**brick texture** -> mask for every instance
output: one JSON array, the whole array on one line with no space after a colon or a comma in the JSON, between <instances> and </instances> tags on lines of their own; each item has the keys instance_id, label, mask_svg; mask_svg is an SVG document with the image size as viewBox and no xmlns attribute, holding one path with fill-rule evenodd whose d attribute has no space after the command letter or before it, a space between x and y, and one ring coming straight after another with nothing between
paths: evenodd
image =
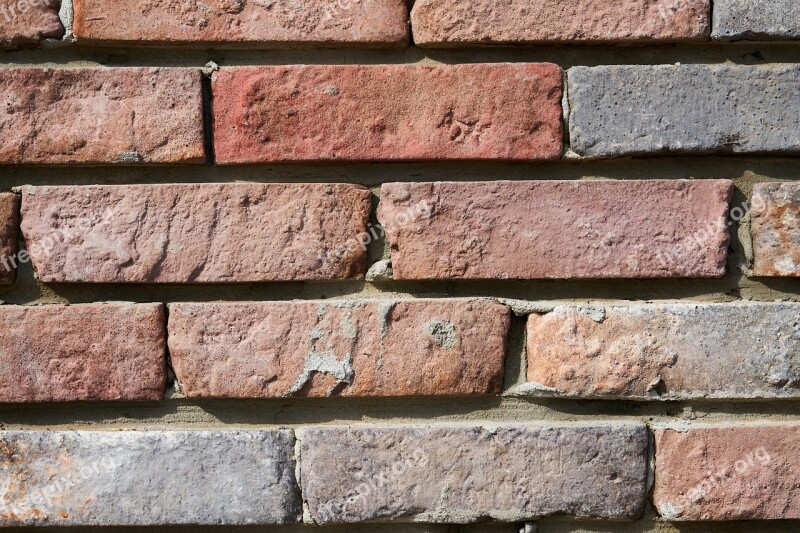
<instances>
[{"instance_id":1,"label":"brick texture","mask_svg":"<svg viewBox=\"0 0 800 533\"><path fill-rule=\"evenodd\" d=\"M18 195L11 193L0 193L0 284L9 284L15 281L16 273L16 269L19 263L18 251L19 223L19 211L20 199Z\"/></svg>"},{"instance_id":2,"label":"brick texture","mask_svg":"<svg viewBox=\"0 0 800 533\"><path fill-rule=\"evenodd\" d=\"M611 157L642 154L685 153L697 154L723 152L746 153L800 153L800 114L787 114L784 110L800 108L800 65L743 65L687 65L575 67L569 70L570 131L571 147L577 154L590 157Z\"/></svg>"},{"instance_id":3,"label":"brick texture","mask_svg":"<svg viewBox=\"0 0 800 533\"><path fill-rule=\"evenodd\" d=\"M408 43L407 7L404 0L300 0L288 2L234 0L203 5L196 0L178 3L158 0L133 0L123 3L112 0L74 0L75 12L74 31L79 43L198 45L208 44L293 45L321 45L402 46Z\"/></svg>"},{"instance_id":4,"label":"brick texture","mask_svg":"<svg viewBox=\"0 0 800 533\"><path fill-rule=\"evenodd\" d=\"M363 275L367 256L357 235L365 231L371 205L371 193L364 188L341 184L236 184L147 185L27 188L23 193L22 212L22 230L30 249L34 267L43 282L148 283L236 282L346 278Z\"/></svg>"},{"instance_id":5,"label":"brick texture","mask_svg":"<svg viewBox=\"0 0 800 533\"><path fill-rule=\"evenodd\" d=\"M394 279L664 278L669 277L714 277L724 275L729 240L726 215L733 188L728 180L689 181L679 180L653 180L649 181L592 181L389 183L382 187L378 217L385 228L391 248Z\"/></svg>"},{"instance_id":6,"label":"brick texture","mask_svg":"<svg viewBox=\"0 0 800 533\"><path fill-rule=\"evenodd\" d=\"M506 44L577 42L639 42L707 39L710 29L710 0L695 0L678 9L673 8L674 0L628 0L613 2L605 0L577 0L566 2L559 0L512 0L504 2L493 0L417 0L412 11L412 24L415 44L422 46L450 44Z\"/></svg>"},{"instance_id":7,"label":"brick texture","mask_svg":"<svg viewBox=\"0 0 800 533\"><path fill-rule=\"evenodd\" d=\"M513 64L503 63L444 66L385 65L367 66L298 66L231 68L215 73L213 80L216 160L221 164L296 161L350 160L355 161L427 160L533 160L558 158L562 151L561 95L562 73L558 66L550 64Z\"/></svg>"},{"instance_id":8,"label":"brick texture","mask_svg":"<svg viewBox=\"0 0 800 533\"><path fill-rule=\"evenodd\" d=\"M527 329L528 385L522 388L532 392L580 397L656 399L729 398L800 398L800 366L794 357L800 350L797 324L800 308L798 304L729 303L725 304L686 304L605 306L601 304L590 307L562 306L550 313L530 316Z\"/></svg>"},{"instance_id":9,"label":"brick texture","mask_svg":"<svg viewBox=\"0 0 800 533\"><path fill-rule=\"evenodd\" d=\"M124 304L100 304L36 306L0 306L0 403L60 402L86 400L159 400L163 398L167 374L165 355L166 333L164 309L161 304Z\"/></svg>"},{"instance_id":10,"label":"brick texture","mask_svg":"<svg viewBox=\"0 0 800 533\"><path fill-rule=\"evenodd\" d=\"M756 2L749 0L714 0L713 31L713 38L737 40L735 39L800 39L800 5L794 0L760 0Z\"/></svg>"},{"instance_id":11,"label":"brick texture","mask_svg":"<svg viewBox=\"0 0 800 533\"><path fill-rule=\"evenodd\" d=\"M757 276L792 277L800 277L800 183L762 183L754 185L751 214L751 228L754 258L753 273Z\"/></svg>"},{"instance_id":12,"label":"brick texture","mask_svg":"<svg viewBox=\"0 0 800 533\"><path fill-rule=\"evenodd\" d=\"M653 502L657 510L665 519L673 521L702 520L800 519L800 424L781 424L735 425L720 427L698 427L687 429L659 429L655 431L655 480L653 492Z\"/></svg>"},{"instance_id":13,"label":"brick texture","mask_svg":"<svg viewBox=\"0 0 800 533\"><path fill-rule=\"evenodd\" d=\"M499 393L502 387L506 340L510 319L508 307L488 301L415 300L402 302L330 302L173 304L170 308L169 344L172 363L183 392L189 397L258 398L297 396L376 396L459 395Z\"/></svg>"},{"instance_id":14,"label":"brick texture","mask_svg":"<svg viewBox=\"0 0 800 533\"><path fill-rule=\"evenodd\" d=\"M64 35L64 28L58 16L61 0L39 0L35 1L0 0L0 48L5 49L30 48L35 47L43 40L48 38L59 39Z\"/></svg>"},{"instance_id":15,"label":"brick texture","mask_svg":"<svg viewBox=\"0 0 800 533\"><path fill-rule=\"evenodd\" d=\"M319 524L383 520L465 523L491 518L509 522L557 513L584 517L628 519L638 517L643 510L646 479L647 433L643 424L549 427L489 426L312 428L300 431L300 475L303 494L313 521Z\"/></svg>"},{"instance_id":16,"label":"brick texture","mask_svg":"<svg viewBox=\"0 0 800 533\"><path fill-rule=\"evenodd\" d=\"M0 147L0 164L137 163L200 163L205 161L200 70L195 69L123 68L104 69L96 68L44 69L38 68L0 68L0 128L5 133Z\"/></svg>"},{"instance_id":17,"label":"brick texture","mask_svg":"<svg viewBox=\"0 0 800 533\"><path fill-rule=\"evenodd\" d=\"M301 514L301 503L293 471L293 437L289 431L156 431L149 432L61 431L2 431L0 437L0 485L7 489L0 497L0 525L71 526L230 525L297 523Z\"/></svg>"}]
</instances>

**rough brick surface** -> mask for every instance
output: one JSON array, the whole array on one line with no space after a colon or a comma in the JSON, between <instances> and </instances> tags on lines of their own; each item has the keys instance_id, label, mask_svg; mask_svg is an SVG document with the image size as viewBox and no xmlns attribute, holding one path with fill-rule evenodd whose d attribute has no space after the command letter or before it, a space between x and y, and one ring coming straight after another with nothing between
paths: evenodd
<instances>
[{"instance_id":1,"label":"rough brick surface","mask_svg":"<svg viewBox=\"0 0 800 533\"><path fill-rule=\"evenodd\" d=\"M0 403L57 402L85 400L159 400L163 398L167 374L165 354L165 316L162 304L94 304L63 306L0 306Z\"/></svg>"},{"instance_id":2,"label":"rough brick surface","mask_svg":"<svg viewBox=\"0 0 800 533\"><path fill-rule=\"evenodd\" d=\"M479 159L529 160L558 158L562 151L561 95L562 73L558 66L550 64L504 64L418 65L252 67L223 69L215 74L213 80L216 160L223 164L305 160L314 161L335 159L369 161L409 160Z\"/></svg>"},{"instance_id":3,"label":"rough brick surface","mask_svg":"<svg viewBox=\"0 0 800 533\"><path fill-rule=\"evenodd\" d=\"M800 39L800 4L795 0L761 0L757 1L749 0L714 0L713 37L723 39Z\"/></svg>"},{"instance_id":4,"label":"rough brick surface","mask_svg":"<svg viewBox=\"0 0 800 533\"><path fill-rule=\"evenodd\" d=\"M204 525L280 524L297 522L301 514L301 503L295 479L292 456L294 439L289 431L159 431L155 432L47 431L6 431L0 433L0 493L0 525L101 526L133 525L138 526L179 524Z\"/></svg>"},{"instance_id":5,"label":"rough brick surface","mask_svg":"<svg viewBox=\"0 0 800 533\"><path fill-rule=\"evenodd\" d=\"M714 277L724 275L729 240L726 215L733 188L728 180L689 181L681 180L650 180L646 181L585 181L392 183L383 185L378 217L385 228L392 252L394 279L474 279Z\"/></svg>"},{"instance_id":6,"label":"rough brick surface","mask_svg":"<svg viewBox=\"0 0 800 533\"><path fill-rule=\"evenodd\" d=\"M362 187L342 184L276 184L233 183L225 184L149 185L27 188L23 193L22 212L22 231L29 245L34 267L42 280L48 282L138 283L143 282L235 282L345 278L363 275L365 268L366 254L357 235L365 230L371 207L371 193Z\"/></svg>"},{"instance_id":7,"label":"rough brick surface","mask_svg":"<svg viewBox=\"0 0 800 533\"><path fill-rule=\"evenodd\" d=\"M200 70L194 69L124 68L87 68L65 69L11 68L0 70L0 128L4 133L0 151L0 164L133 163L200 163L205 161Z\"/></svg>"},{"instance_id":8,"label":"rough brick surface","mask_svg":"<svg viewBox=\"0 0 800 533\"><path fill-rule=\"evenodd\" d=\"M313 428L299 432L301 485L312 519L319 524L393 519L408 521L466 523L489 517L510 522L556 513L587 517L636 518L642 511L645 500L647 436L645 425L616 425L549 427L483 427L449 426L439 427Z\"/></svg>"},{"instance_id":9,"label":"rough brick surface","mask_svg":"<svg viewBox=\"0 0 800 533\"><path fill-rule=\"evenodd\" d=\"M206 4L193 0L178 3L159 0L133 0L122 3L115 0L74 0L75 11L74 32L79 42L142 44L185 44L189 45L239 43L262 45L318 44L405 45L408 40L407 8L404 0L301 0L274 2L231 0Z\"/></svg>"},{"instance_id":10,"label":"rough brick surface","mask_svg":"<svg viewBox=\"0 0 800 533\"><path fill-rule=\"evenodd\" d=\"M34 47L47 38L60 39L64 34L64 28L58 16L61 0L22 0L0 0L0 48L7 49L12 49Z\"/></svg>"},{"instance_id":11,"label":"rough brick surface","mask_svg":"<svg viewBox=\"0 0 800 533\"><path fill-rule=\"evenodd\" d=\"M689 429L656 429L655 434L655 477L653 501L658 512L667 520L717 520L800 519L800 424L759 424L722 427L697 427Z\"/></svg>"},{"instance_id":12,"label":"rough brick surface","mask_svg":"<svg viewBox=\"0 0 800 533\"><path fill-rule=\"evenodd\" d=\"M456 44L482 44L562 42L580 41L587 42L633 42L690 40L707 38L709 33L709 0L694 0L677 9L672 8L676 0L628 0L612 2L605 0L512 0L504 2L493 0L417 0L412 11L412 23L415 45Z\"/></svg>"},{"instance_id":13,"label":"rough brick surface","mask_svg":"<svg viewBox=\"0 0 800 533\"><path fill-rule=\"evenodd\" d=\"M572 150L583 156L604 157L654 153L702 153L725 152L748 153L800 153L800 114L785 111L800 108L800 65L743 66L717 65L661 65L656 66L619 66L575 67L569 70L570 134Z\"/></svg>"},{"instance_id":14,"label":"rough brick surface","mask_svg":"<svg viewBox=\"0 0 800 533\"><path fill-rule=\"evenodd\" d=\"M762 183L754 185L751 214L751 229L754 258L753 273L757 276L800 277L800 183Z\"/></svg>"},{"instance_id":15,"label":"rough brick surface","mask_svg":"<svg viewBox=\"0 0 800 533\"><path fill-rule=\"evenodd\" d=\"M499 393L502 387L506 340L510 319L508 307L490 301L436 300L397 302L326 302L173 304L170 308L169 344L172 363L183 392L190 397L258 398L294 396L376 396L457 395Z\"/></svg>"},{"instance_id":16,"label":"rough brick surface","mask_svg":"<svg viewBox=\"0 0 800 533\"><path fill-rule=\"evenodd\" d=\"M797 323L800 316L800 304L729 303L725 304L684 304L575 307L571 306L557 307L552 313L529 316L527 334L528 384L521 389L534 393L557 394L579 397L612 397L648 399L733 398L777 398L800 397L800 340Z\"/></svg>"},{"instance_id":17,"label":"rough brick surface","mask_svg":"<svg viewBox=\"0 0 800 533\"><path fill-rule=\"evenodd\" d=\"M2 193L0 196L0 284L6 284L15 282L17 264L19 264L18 252L19 220L19 209L20 199L18 195L11 193Z\"/></svg>"}]
</instances>

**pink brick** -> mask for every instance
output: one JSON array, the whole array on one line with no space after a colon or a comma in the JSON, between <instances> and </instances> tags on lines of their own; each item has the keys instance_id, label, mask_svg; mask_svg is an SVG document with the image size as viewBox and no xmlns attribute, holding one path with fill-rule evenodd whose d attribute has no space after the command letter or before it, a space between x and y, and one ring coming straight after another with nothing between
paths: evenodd
<instances>
[{"instance_id":1,"label":"pink brick","mask_svg":"<svg viewBox=\"0 0 800 533\"><path fill-rule=\"evenodd\" d=\"M166 379L164 310L162 304L118 304L114 303L62 306L0 306L0 403L55 402L86 400L158 400L163 397Z\"/></svg>"},{"instance_id":2,"label":"pink brick","mask_svg":"<svg viewBox=\"0 0 800 533\"><path fill-rule=\"evenodd\" d=\"M726 216L733 191L733 184L727 180L688 181L684 180L579 181L391 183L383 185L378 217L385 228L390 245L395 279L520 279L721 277L725 272L729 235Z\"/></svg>"},{"instance_id":3,"label":"pink brick","mask_svg":"<svg viewBox=\"0 0 800 533\"><path fill-rule=\"evenodd\" d=\"M172 363L183 392L190 397L217 398L274 398L279 397L464 395L499 393L502 387L506 340L510 319L508 307L486 300L414 300L395 302L358 301L246 303L178 303L170 305L169 344Z\"/></svg>"},{"instance_id":4,"label":"pink brick","mask_svg":"<svg viewBox=\"0 0 800 533\"><path fill-rule=\"evenodd\" d=\"M559 158L562 151L561 91L563 74L557 65L517 63L448 65L302 66L225 68L215 74L213 82L216 160L223 164L334 160L367 161L417 160L534 160Z\"/></svg>"},{"instance_id":5,"label":"pink brick","mask_svg":"<svg viewBox=\"0 0 800 533\"><path fill-rule=\"evenodd\" d=\"M58 16L61 0L22 0L0 0L0 48L9 49L36 47L42 40L49 38L60 39L64 34L64 28ZM24 11L19 8L24 7Z\"/></svg>"},{"instance_id":6,"label":"pink brick","mask_svg":"<svg viewBox=\"0 0 800 533\"><path fill-rule=\"evenodd\" d=\"M18 195L11 193L2 193L0 196L0 283L14 283L16 275L16 269L19 263L18 251L19 223L19 209L20 199Z\"/></svg>"}]
</instances>

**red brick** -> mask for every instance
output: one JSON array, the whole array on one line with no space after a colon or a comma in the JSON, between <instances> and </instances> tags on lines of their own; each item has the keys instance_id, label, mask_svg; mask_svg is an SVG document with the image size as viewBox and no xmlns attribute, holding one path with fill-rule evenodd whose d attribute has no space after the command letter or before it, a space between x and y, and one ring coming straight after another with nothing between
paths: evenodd
<instances>
[{"instance_id":1,"label":"red brick","mask_svg":"<svg viewBox=\"0 0 800 533\"><path fill-rule=\"evenodd\" d=\"M49 38L60 39L64 34L64 29L58 15L61 0L39 0L35 2L30 0L0 0L0 48L9 49L36 47L42 40ZM24 12L20 10L20 6L24 8Z\"/></svg>"},{"instance_id":2,"label":"red brick","mask_svg":"<svg viewBox=\"0 0 800 533\"><path fill-rule=\"evenodd\" d=\"M729 237L726 215L734 187L729 180L688 181L684 180L581 181L392 183L383 185L378 217L385 228L392 252L394 279L477 279L718 277L724 275Z\"/></svg>"},{"instance_id":3,"label":"red brick","mask_svg":"<svg viewBox=\"0 0 800 533\"><path fill-rule=\"evenodd\" d=\"M776 277L800 277L800 183L761 183L754 186L751 212L752 218L751 231L752 235L754 260L753 272L755 276Z\"/></svg>"},{"instance_id":4,"label":"red brick","mask_svg":"<svg viewBox=\"0 0 800 533\"><path fill-rule=\"evenodd\" d=\"M55 402L86 400L158 400L163 397L166 379L164 310L161 304L116 304L60 305L35 307L13 306L0 306L0 403Z\"/></svg>"},{"instance_id":5,"label":"red brick","mask_svg":"<svg viewBox=\"0 0 800 533\"><path fill-rule=\"evenodd\" d=\"M5 133L0 147L0 164L133 163L200 163L205 161L203 127L201 73L195 69L133 68L87 68L65 69L13 68L0 70L0 129Z\"/></svg>"},{"instance_id":6,"label":"red brick","mask_svg":"<svg viewBox=\"0 0 800 533\"><path fill-rule=\"evenodd\" d=\"M12 283L15 281L17 264L19 264L18 250L19 224L19 209L20 199L18 195L11 193L0 194L0 283Z\"/></svg>"},{"instance_id":7,"label":"red brick","mask_svg":"<svg viewBox=\"0 0 800 533\"><path fill-rule=\"evenodd\" d=\"M502 387L506 340L510 319L508 307L486 300L415 300L395 302L344 301L334 302L217 303L175 304L170 305L169 344L172 363L183 392L190 397L217 398L274 398L279 397L461 395L499 393Z\"/></svg>"},{"instance_id":8,"label":"red brick","mask_svg":"<svg viewBox=\"0 0 800 533\"><path fill-rule=\"evenodd\" d=\"M337 279L361 276L365 272L366 254L358 235L365 231L371 208L371 193L362 187L343 184L283 184L231 183L221 184L31 187L23 191L22 228L37 273L43 282L140 283L241 282Z\"/></svg>"},{"instance_id":9,"label":"red brick","mask_svg":"<svg viewBox=\"0 0 800 533\"><path fill-rule=\"evenodd\" d=\"M750 424L719 427L696 427L689 429L656 429L655 434L655 479L653 493L653 502L658 512L669 521L781 519L800 519L800 424Z\"/></svg>"},{"instance_id":10,"label":"red brick","mask_svg":"<svg viewBox=\"0 0 800 533\"><path fill-rule=\"evenodd\" d=\"M448 65L296 66L229 68L217 72L213 80L216 160L224 164L294 161L350 160L355 161L427 160L530 160L559 158L562 150L561 92L562 74L558 66L550 64L503 64Z\"/></svg>"},{"instance_id":11,"label":"red brick","mask_svg":"<svg viewBox=\"0 0 800 533\"><path fill-rule=\"evenodd\" d=\"M160 0L131 0L124 2L113 0L74 0L75 16L73 30L79 43L102 43L188 45L252 43L256 45L310 45L341 44L371 46L383 45L396 46L406 45L408 41L408 13L405 0L297 0L289 2L233 0L210 2L201 10L196 2L164 2Z\"/></svg>"},{"instance_id":12,"label":"red brick","mask_svg":"<svg viewBox=\"0 0 800 533\"><path fill-rule=\"evenodd\" d=\"M413 39L417 45L506 44L577 42L629 42L674 41L707 39L710 33L710 0L625 0L621 1L595 0L510 0L503 2L492 0L416 0L412 14Z\"/></svg>"}]
</instances>

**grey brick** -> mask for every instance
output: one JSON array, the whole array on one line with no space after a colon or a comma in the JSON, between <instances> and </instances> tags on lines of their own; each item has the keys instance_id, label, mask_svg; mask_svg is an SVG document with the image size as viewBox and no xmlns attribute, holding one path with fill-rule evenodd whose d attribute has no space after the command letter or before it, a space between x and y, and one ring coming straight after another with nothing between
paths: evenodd
<instances>
[{"instance_id":1,"label":"grey brick","mask_svg":"<svg viewBox=\"0 0 800 533\"><path fill-rule=\"evenodd\" d=\"M0 437L0 526L28 525L81 526L203 524L230 525L295 523L301 518L301 503L293 471L293 435L288 431L103 432L99 431L3 431Z\"/></svg>"},{"instance_id":2,"label":"grey brick","mask_svg":"<svg viewBox=\"0 0 800 533\"><path fill-rule=\"evenodd\" d=\"M714 0L712 37L719 39L759 39L763 40L786 39L800 39L800 3L796 0Z\"/></svg>"},{"instance_id":3,"label":"grey brick","mask_svg":"<svg viewBox=\"0 0 800 533\"><path fill-rule=\"evenodd\" d=\"M631 519L641 515L645 499L647 434L644 424L608 424L599 426L571 425L558 427L486 426L371 427L351 428L322 427L299 430L301 483L311 520L319 524L367 521L396 520L442 523L470 523L489 517L506 523L559 513L585 517Z\"/></svg>"},{"instance_id":4,"label":"grey brick","mask_svg":"<svg viewBox=\"0 0 800 533\"><path fill-rule=\"evenodd\" d=\"M568 73L570 111L569 126L572 150L582 157L610 157L659 153L800 153L800 113L791 112L800 108L800 65L753 66L661 65L657 66L620 66L574 67Z\"/></svg>"}]
</instances>

